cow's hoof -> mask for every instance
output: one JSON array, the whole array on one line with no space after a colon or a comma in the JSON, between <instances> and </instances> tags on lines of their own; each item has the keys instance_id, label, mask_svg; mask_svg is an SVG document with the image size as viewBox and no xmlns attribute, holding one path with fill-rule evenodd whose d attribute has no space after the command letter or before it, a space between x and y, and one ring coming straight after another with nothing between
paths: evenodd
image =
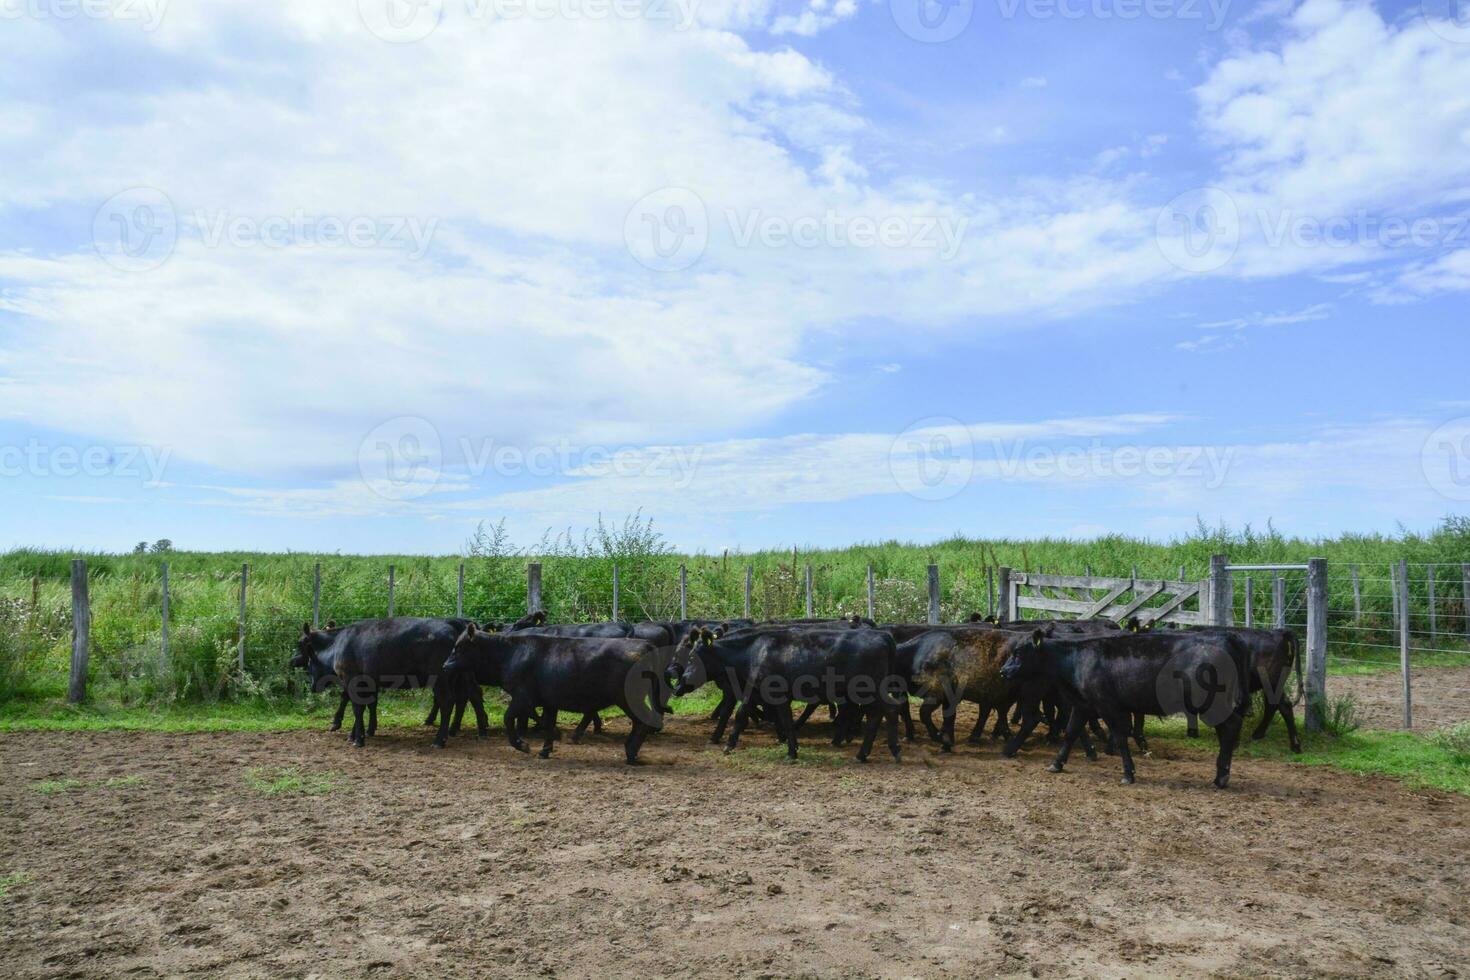
<instances>
[{"instance_id":1,"label":"cow's hoof","mask_svg":"<svg viewBox=\"0 0 1470 980\"><path fill-rule=\"evenodd\" d=\"M521 744L513 744L512 747L516 750L522 753L529 754L529 749L527 745Z\"/></svg>"},{"instance_id":2,"label":"cow's hoof","mask_svg":"<svg viewBox=\"0 0 1470 980\"><path fill-rule=\"evenodd\" d=\"M798 761L798 757L793 754L789 754L784 757L783 761L788 764L796 764Z\"/></svg>"},{"instance_id":3,"label":"cow's hoof","mask_svg":"<svg viewBox=\"0 0 1470 980\"><path fill-rule=\"evenodd\" d=\"M1224 790L1228 789L1229 777L1225 776L1226 777L1218 777L1214 782L1214 786L1219 790Z\"/></svg>"},{"instance_id":4,"label":"cow's hoof","mask_svg":"<svg viewBox=\"0 0 1470 980\"><path fill-rule=\"evenodd\" d=\"M334 724L329 727L329 732L335 732L339 731L341 727L340 723Z\"/></svg>"},{"instance_id":5,"label":"cow's hoof","mask_svg":"<svg viewBox=\"0 0 1470 980\"><path fill-rule=\"evenodd\" d=\"M857 762L866 764L868 761L868 756L860 753L856 757Z\"/></svg>"},{"instance_id":6,"label":"cow's hoof","mask_svg":"<svg viewBox=\"0 0 1470 980\"><path fill-rule=\"evenodd\" d=\"M1201 734L1197 731L1188 731L1186 733L1187 737L1192 738L1199 738Z\"/></svg>"},{"instance_id":7,"label":"cow's hoof","mask_svg":"<svg viewBox=\"0 0 1470 980\"><path fill-rule=\"evenodd\" d=\"M645 761L636 757L625 759L625 764L629 766L635 766L633 767L648 765Z\"/></svg>"},{"instance_id":8,"label":"cow's hoof","mask_svg":"<svg viewBox=\"0 0 1470 980\"><path fill-rule=\"evenodd\" d=\"M431 741L431 748L442 750L446 748L446 742L438 739Z\"/></svg>"},{"instance_id":9,"label":"cow's hoof","mask_svg":"<svg viewBox=\"0 0 1470 980\"><path fill-rule=\"evenodd\" d=\"M1018 751L1002 750L1002 757L1009 759L1014 759L1018 756Z\"/></svg>"},{"instance_id":10,"label":"cow's hoof","mask_svg":"<svg viewBox=\"0 0 1470 980\"><path fill-rule=\"evenodd\" d=\"M574 745L580 744L581 740L581 736L575 735L575 734L570 737L570 743Z\"/></svg>"},{"instance_id":11,"label":"cow's hoof","mask_svg":"<svg viewBox=\"0 0 1470 980\"><path fill-rule=\"evenodd\" d=\"M895 751L892 754L895 764L901 764L902 760L900 752Z\"/></svg>"},{"instance_id":12,"label":"cow's hoof","mask_svg":"<svg viewBox=\"0 0 1470 980\"><path fill-rule=\"evenodd\" d=\"M1134 776L1125 774L1119 782L1123 785L1133 785L1136 781Z\"/></svg>"},{"instance_id":13,"label":"cow's hoof","mask_svg":"<svg viewBox=\"0 0 1470 980\"><path fill-rule=\"evenodd\" d=\"M1099 754L1094 750L1086 753L1086 757L1087 757L1089 761L1096 762L1099 758Z\"/></svg>"},{"instance_id":14,"label":"cow's hoof","mask_svg":"<svg viewBox=\"0 0 1470 980\"><path fill-rule=\"evenodd\" d=\"M722 754L727 755L731 754L733 751L733 746L726 746L723 750Z\"/></svg>"},{"instance_id":15,"label":"cow's hoof","mask_svg":"<svg viewBox=\"0 0 1470 980\"><path fill-rule=\"evenodd\" d=\"M1055 774L1064 772L1064 766L1055 762L1047 767L1046 772Z\"/></svg>"},{"instance_id":16,"label":"cow's hoof","mask_svg":"<svg viewBox=\"0 0 1470 980\"><path fill-rule=\"evenodd\" d=\"M477 740L485 740L489 738L489 734L488 730L484 731L477 732Z\"/></svg>"},{"instance_id":17,"label":"cow's hoof","mask_svg":"<svg viewBox=\"0 0 1470 980\"><path fill-rule=\"evenodd\" d=\"M1293 743L1291 746L1292 753L1297 754L1302 754L1303 749L1300 743Z\"/></svg>"},{"instance_id":18,"label":"cow's hoof","mask_svg":"<svg viewBox=\"0 0 1470 980\"><path fill-rule=\"evenodd\" d=\"M550 758L551 754L550 750L544 749L537 753L539 758L544 760Z\"/></svg>"},{"instance_id":19,"label":"cow's hoof","mask_svg":"<svg viewBox=\"0 0 1470 980\"><path fill-rule=\"evenodd\" d=\"M944 753L953 753L953 747L951 743L940 742L940 751Z\"/></svg>"}]
</instances>

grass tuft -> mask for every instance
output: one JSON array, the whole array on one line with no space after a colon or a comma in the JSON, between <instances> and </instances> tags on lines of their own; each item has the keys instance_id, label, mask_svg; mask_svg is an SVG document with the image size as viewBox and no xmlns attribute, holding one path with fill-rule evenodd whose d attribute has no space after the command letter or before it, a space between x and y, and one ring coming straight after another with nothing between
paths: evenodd
<instances>
[{"instance_id":1,"label":"grass tuft","mask_svg":"<svg viewBox=\"0 0 1470 980\"><path fill-rule=\"evenodd\" d=\"M12 888L29 883L34 878L29 872L21 871L0 875L0 900L4 900Z\"/></svg>"},{"instance_id":2,"label":"grass tuft","mask_svg":"<svg viewBox=\"0 0 1470 980\"><path fill-rule=\"evenodd\" d=\"M332 772L311 773L298 766L286 767L251 767L245 775L246 784L256 791L268 795L321 795L346 789L348 784L345 776Z\"/></svg>"},{"instance_id":3,"label":"grass tuft","mask_svg":"<svg viewBox=\"0 0 1470 980\"><path fill-rule=\"evenodd\" d=\"M84 785L81 780L73 778L64 778L62 779L41 781L31 785L34 790L44 795L52 795L64 793L80 788Z\"/></svg>"}]
</instances>

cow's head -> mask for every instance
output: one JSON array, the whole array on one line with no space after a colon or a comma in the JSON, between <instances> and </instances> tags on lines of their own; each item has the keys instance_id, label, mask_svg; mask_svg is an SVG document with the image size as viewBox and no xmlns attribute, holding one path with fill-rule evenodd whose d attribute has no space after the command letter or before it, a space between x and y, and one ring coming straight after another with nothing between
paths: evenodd
<instances>
[{"instance_id":1,"label":"cow's head","mask_svg":"<svg viewBox=\"0 0 1470 980\"><path fill-rule=\"evenodd\" d=\"M1034 629L1028 632L1019 633L1007 641L1005 648L1007 655L1000 672L1002 678L1009 681L1022 680L1037 673L1045 655L1045 644L1052 634L1052 629L1048 627Z\"/></svg>"},{"instance_id":2,"label":"cow's head","mask_svg":"<svg viewBox=\"0 0 1470 980\"><path fill-rule=\"evenodd\" d=\"M311 679L313 690L321 690L325 680L334 676L334 672L320 660L318 654L329 646L335 634L326 630L312 630L310 623L303 623L303 630L296 644L296 652L289 662L289 667L295 669L304 669Z\"/></svg>"},{"instance_id":3,"label":"cow's head","mask_svg":"<svg viewBox=\"0 0 1470 980\"><path fill-rule=\"evenodd\" d=\"M446 673L452 673L459 670L472 669L473 654L478 638L483 633L471 620L456 639L455 643L449 656L444 663L443 668Z\"/></svg>"},{"instance_id":4,"label":"cow's head","mask_svg":"<svg viewBox=\"0 0 1470 980\"><path fill-rule=\"evenodd\" d=\"M705 656L716 641L717 637L714 631L704 627L699 627L688 632L675 648L675 652L665 673L666 679L675 696L685 696L702 686L708 679L708 667L705 661Z\"/></svg>"}]
</instances>

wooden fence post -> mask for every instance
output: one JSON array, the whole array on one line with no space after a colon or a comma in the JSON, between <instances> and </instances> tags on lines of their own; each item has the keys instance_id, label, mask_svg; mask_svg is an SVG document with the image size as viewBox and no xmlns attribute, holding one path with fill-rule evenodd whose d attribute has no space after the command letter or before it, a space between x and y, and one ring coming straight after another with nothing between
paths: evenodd
<instances>
[{"instance_id":1,"label":"wooden fence post","mask_svg":"<svg viewBox=\"0 0 1470 980\"><path fill-rule=\"evenodd\" d=\"M806 618L813 618L814 614L813 591L813 577L811 563L805 564L805 614Z\"/></svg>"},{"instance_id":2,"label":"wooden fence post","mask_svg":"<svg viewBox=\"0 0 1470 980\"><path fill-rule=\"evenodd\" d=\"M245 672L246 662L247 607L248 573L249 569L248 563L242 565L240 588L238 623L238 665L241 672Z\"/></svg>"},{"instance_id":3,"label":"wooden fence post","mask_svg":"<svg viewBox=\"0 0 1470 980\"><path fill-rule=\"evenodd\" d=\"M542 565L538 562L528 563L527 570L528 596L527 604L529 613L533 613L541 610L542 592Z\"/></svg>"},{"instance_id":4,"label":"wooden fence post","mask_svg":"<svg viewBox=\"0 0 1470 980\"><path fill-rule=\"evenodd\" d=\"M620 593L620 589L619 568L615 562L612 567L612 620L615 622L619 621Z\"/></svg>"},{"instance_id":5,"label":"wooden fence post","mask_svg":"<svg viewBox=\"0 0 1470 980\"><path fill-rule=\"evenodd\" d=\"M312 612L312 629L318 629L320 625L321 568L321 564L317 561L314 568Z\"/></svg>"},{"instance_id":6,"label":"wooden fence post","mask_svg":"<svg viewBox=\"0 0 1470 980\"><path fill-rule=\"evenodd\" d=\"M85 699L88 674L90 619L87 567L85 559L74 559L71 564L73 636L70 682L68 692L68 700L73 703L79 703Z\"/></svg>"},{"instance_id":7,"label":"wooden fence post","mask_svg":"<svg viewBox=\"0 0 1470 980\"><path fill-rule=\"evenodd\" d=\"M1229 560L1228 555L1213 555L1210 559L1210 625L1225 626L1233 625L1233 592L1232 575L1228 568Z\"/></svg>"},{"instance_id":8,"label":"wooden fence post","mask_svg":"<svg viewBox=\"0 0 1470 980\"><path fill-rule=\"evenodd\" d=\"M938 625L940 621L940 603L939 570L938 565L930 563L927 570L928 608L928 618L927 622L931 625Z\"/></svg>"},{"instance_id":9,"label":"wooden fence post","mask_svg":"<svg viewBox=\"0 0 1470 980\"><path fill-rule=\"evenodd\" d=\"M996 601L994 589L994 567L987 564L986 569L987 601L987 616L994 616L996 611Z\"/></svg>"},{"instance_id":10,"label":"wooden fence post","mask_svg":"<svg viewBox=\"0 0 1470 980\"><path fill-rule=\"evenodd\" d=\"M1011 621L1012 612L1011 603L1011 581L1012 569L1007 566L1001 566L998 571L998 620L1003 623Z\"/></svg>"},{"instance_id":11,"label":"wooden fence post","mask_svg":"<svg viewBox=\"0 0 1470 980\"><path fill-rule=\"evenodd\" d=\"M1395 632L1399 631L1403 616L1402 604L1398 580L1398 562L1394 562L1389 569L1390 575L1393 616L1393 625Z\"/></svg>"},{"instance_id":12,"label":"wooden fence post","mask_svg":"<svg viewBox=\"0 0 1470 980\"><path fill-rule=\"evenodd\" d=\"M457 572L456 611L456 618L463 618L464 598L465 566L463 562L459 562Z\"/></svg>"},{"instance_id":13,"label":"wooden fence post","mask_svg":"<svg viewBox=\"0 0 1470 980\"><path fill-rule=\"evenodd\" d=\"M867 618L876 621L875 582L873 568L871 563L868 563L866 576L867 594Z\"/></svg>"},{"instance_id":14,"label":"wooden fence post","mask_svg":"<svg viewBox=\"0 0 1470 980\"><path fill-rule=\"evenodd\" d=\"M747 564L745 571L744 592L744 618L748 619L752 618L753 567Z\"/></svg>"},{"instance_id":15,"label":"wooden fence post","mask_svg":"<svg viewBox=\"0 0 1470 980\"><path fill-rule=\"evenodd\" d=\"M685 564L679 565L679 598L680 620L688 620L687 605L687 570Z\"/></svg>"},{"instance_id":16,"label":"wooden fence post","mask_svg":"<svg viewBox=\"0 0 1470 980\"><path fill-rule=\"evenodd\" d=\"M1273 572L1272 588L1273 628L1278 629L1285 629L1285 579L1277 572Z\"/></svg>"},{"instance_id":17,"label":"wooden fence post","mask_svg":"<svg viewBox=\"0 0 1470 980\"><path fill-rule=\"evenodd\" d=\"M166 561L161 564L161 633L160 668L166 669L169 659L169 622L170 618L169 571L169 565Z\"/></svg>"},{"instance_id":18,"label":"wooden fence post","mask_svg":"<svg viewBox=\"0 0 1470 980\"><path fill-rule=\"evenodd\" d=\"M1400 559L1398 566L1398 578L1400 586L1400 601L1401 617L1399 634L1401 661L1403 704L1403 728L1412 730L1412 704L1410 666L1410 616L1408 566L1406 559Z\"/></svg>"},{"instance_id":19,"label":"wooden fence post","mask_svg":"<svg viewBox=\"0 0 1470 980\"><path fill-rule=\"evenodd\" d=\"M1354 606L1354 622L1357 623L1361 621L1362 617L1362 590L1359 569L1358 565L1354 564L1350 568L1353 592Z\"/></svg>"},{"instance_id":20,"label":"wooden fence post","mask_svg":"<svg viewBox=\"0 0 1470 980\"><path fill-rule=\"evenodd\" d=\"M390 619L394 617L395 603L395 567L391 562L388 566L388 590L387 617Z\"/></svg>"},{"instance_id":21,"label":"wooden fence post","mask_svg":"<svg viewBox=\"0 0 1470 980\"><path fill-rule=\"evenodd\" d=\"M1325 558L1313 558L1308 561L1308 587L1306 642L1306 726L1308 731L1316 732L1322 729L1325 716L1326 700L1325 680L1326 676L1328 593L1328 564Z\"/></svg>"}]
</instances>

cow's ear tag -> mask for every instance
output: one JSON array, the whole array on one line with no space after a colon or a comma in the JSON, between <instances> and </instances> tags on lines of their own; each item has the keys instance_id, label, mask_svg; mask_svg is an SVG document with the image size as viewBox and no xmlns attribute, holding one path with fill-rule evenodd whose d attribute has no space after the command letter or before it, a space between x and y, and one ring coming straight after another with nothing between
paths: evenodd
<instances>
[{"instance_id":1,"label":"cow's ear tag","mask_svg":"<svg viewBox=\"0 0 1470 980\"><path fill-rule=\"evenodd\" d=\"M1034 646L1039 647L1042 645L1044 637L1043 631L1035 630L1032 635L1032 641Z\"/></svg>"}]
</instances>

